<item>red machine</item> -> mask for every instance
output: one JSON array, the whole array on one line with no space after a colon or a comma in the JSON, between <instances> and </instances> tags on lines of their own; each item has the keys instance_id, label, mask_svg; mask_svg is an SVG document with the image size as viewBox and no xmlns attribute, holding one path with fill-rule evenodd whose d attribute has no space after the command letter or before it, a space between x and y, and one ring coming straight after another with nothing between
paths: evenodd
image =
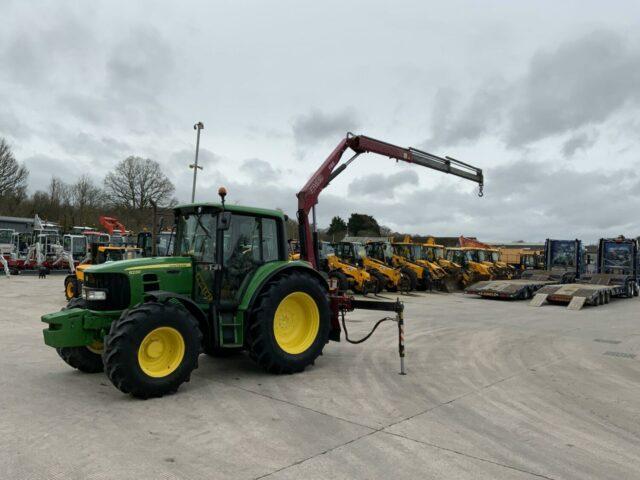
<instances>
[{"instance_id":1,"label":"red machine","mask_svg":"<svg viewBox=\"0 0 640 480\"><path fill-rule=\"evenodd\" d=\"M458 240L459 242L459 246L462 247L476 248L485 249L492 249L495 248L485 243L481 242L474 238L465 237L461 235Z\"/></svg>"},{"instance_id":2,"label":"red machine","mask_svg":"<svg viewBox=\"0 0 640 480\"><path fill-rule=\"evenodd\" d=\"M100 224L105 228L110 235L114 235L114 231L118 230L121 235L125 235L126 231L125 227L120 221L113 217L104 216L100 216L99 219Z\"/></svg>"}]
</instances>

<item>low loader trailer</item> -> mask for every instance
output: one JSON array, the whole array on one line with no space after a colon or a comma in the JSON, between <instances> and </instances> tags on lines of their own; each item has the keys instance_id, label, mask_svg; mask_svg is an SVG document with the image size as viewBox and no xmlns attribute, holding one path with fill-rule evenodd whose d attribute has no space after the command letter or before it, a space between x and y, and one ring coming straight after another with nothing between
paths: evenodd
<instances>
[{"instance_id":1,"label":"low loader trailer","mask_svg":"<svg viewBox=\"0 0 640 480\"><path fill-rule=\"evenodd\" d=\"M597 273L593 274L583 275L579 281L562 285L548 285L540 289L529 305L539 307L546 303L567 304L570 310L579 310L585 305L596 306L609 303L612 298L630 298L639 294L638 276L638 245L636 239L627 239L621 236L614 239L600 239L599 244L597 262Z\"/></svg>"},{"instance_id":2,"label":"low loader trailer","mask_svg":"<svg viewBox=\"0 0 640 480\"><path fill-rule=\"evenodd\" d=\"M512 300L521 299L531 299L537 291L548 285L564 284L575 282L580 276L583 270L583 249L581 240L561 240L547 239L545 243L545 270L524 270L519 279L480 281L466 288L464 293L477 295L487 298Z\"/></svg>"}]
</instances>

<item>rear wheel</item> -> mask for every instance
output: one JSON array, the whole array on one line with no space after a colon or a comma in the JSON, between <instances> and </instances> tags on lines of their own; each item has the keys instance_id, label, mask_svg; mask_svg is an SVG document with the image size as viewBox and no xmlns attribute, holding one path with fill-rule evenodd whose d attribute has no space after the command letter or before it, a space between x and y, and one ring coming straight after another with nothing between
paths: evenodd
<instances>
[{"instance_id":1,"label":"rear wheel","mask_svg":"<svg viewBox=\"0 0 640 480\"><path fill-rule=\"evenodd\" d=\"M247 341L251 358L264 369L273 373L293 373L302 371L319 356L328 340L330 325L330 316L329 303L326 290L320 282L310 274L294 272L277 278L264 287L253 311Z\"/></svg>"},{"instance_id":2,"label":"rear wheel","mask_svg":"<svg viewBox=\"0 0 640 480\"><path fill-rule=\"evenodd\" d=\"M372 277L372 280L375 280L375 288L374 293L377 294L383 291L385 287L388 284L387 277L380 273L380 272L372 270L370 273Z\"/></svg>"},{"instance_id":3,"label":"rear wheel","mask_svg":"<svg viewBox=\"0 0 640 480\"><path fill-rule=\"evenodd\" d=\"M343 273L339 271L335 270L328 274L329 278L335 278L338 283L338 290L341 292L346 292L349 288L349 284L348 277Z\"/></svg>"},{"instance_id":4,"label":"rear wheel","mask_svg":"<svg viewBox=\"0 0 640 480\"><path fill-rule=\"evenodd\" d=\"M418 286L418 279L416 274L414 271L407 267L402 267L401 271L408 279L409 283L409 287L411 291L416 290Z\"/></svg>"},{"instance_id":5,"label":"rear wheel","mask_svg":"<svg viewBox=\"0 0 640 480\"><path fill-rule=\"evenodd\" d=\"M88 346L72 347L66 347L56 348L56 352L68 365L85 373L101 373L104 369L101 353L102 355L103 346L102 342L97 341ZM74 308L86 308L86 302L81 298L72 298L62 310Z\"/></svg>"},{"instance_id":6,"label":"rear wheel","mask_svg":"<svg viewBox=\"0 0 640 480\"><path fill-rule=\"evenodd\" d=\"M182 383L189 381L192 371L196 368L202 340L202 335L197 321L189 312L175 304L155 302L144 303L124 312L119 319L113 322L109 333L106 337L103 357L106 373L116 388L139 398L159 397L167 393L174 393Z\"/></svg>"}]
</instances>

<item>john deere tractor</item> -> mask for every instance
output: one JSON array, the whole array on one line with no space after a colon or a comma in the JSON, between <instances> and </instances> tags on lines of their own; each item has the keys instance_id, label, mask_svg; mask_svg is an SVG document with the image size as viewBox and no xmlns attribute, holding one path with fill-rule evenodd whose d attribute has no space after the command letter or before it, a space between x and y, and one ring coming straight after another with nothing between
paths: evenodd
<instances>
[{"instance_id":1,"label":"john deere tractor","mask_svg":"<svg viewBox=\"0 0 640 480\"><path fill-rule=\"evenodd\" d=\"M85 268L82 296L71 300L62 311L45 315L41 318L48 326L44 331L44 343L56 349L60 357L71 366L85 372L105 371L112 383L123 392L144 398L161 396L177 390L181 384L189 380L201 352L218 357L245 348L256 363L269 372L280 373L301 372L319 356L328 340L340 334L332 327L327 281L306 261L289 261L284 214L275 210L234 206L226 207L222 204L204 203L179 206L174 210L176 221L175 249L172 257L149 257L103 263Z\"/></svg>"}]
</instances>

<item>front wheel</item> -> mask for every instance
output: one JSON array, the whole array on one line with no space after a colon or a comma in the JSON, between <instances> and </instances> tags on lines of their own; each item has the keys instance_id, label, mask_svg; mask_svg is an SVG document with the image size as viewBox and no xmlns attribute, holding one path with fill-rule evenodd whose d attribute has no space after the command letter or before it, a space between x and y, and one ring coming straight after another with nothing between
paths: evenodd
<instances>
[{"instance_id":1,"label":"front wheel","mask_svg":"<svg viewBox=\"0 0 640 480\"><path fill-rule=\"evenodd\" d=\"M175 392L183 382L189 381L191 373L198 365L202 336L197 320L183 308L171 303L150 302L144 303L124 312L119 319L112 323L109 334L105 338L105 346L103 357L106 374L117 389L140 398L160 397L165 394Z\"/></svg>"},{"instance_id":2,"label":"front wheel","mask_svg":"<svg viewBox=\"0 0 640 480\"><path fill-rule=\"evenodd\" d=\"M97 373L102 372L104 368L101 353L102 355L103 345L101 341L94 341L91 345L75 347L66 347L56 348L56 351L62 360L70 366L84 373ZM74 308L86 308L86 302L81 298L71 298L66 307L61 308L62 311Z\"/></svg>"},{"instance_id":3,"label":"front wheel","mask_svg":"<svg viewBox=\"0 0 640 480\"><path fill-rule=\"evenodd\" d=\"M293 373L302 371L319 356L328 340L330 325L330 311L326 288L310 273L295 272L277 277L263 288L252 311L247 340L248 347L251 358L264 369L273 373Z\"/></svg>"},{"instance_id":4,"label":"front wheel","mask_svg":"<svg viewBox=\"0 0 640 480\"><path fill-rule=\"evenodd\" d=\"M64 283L65 291L65 297L68 301L74 298L79 297L79 285L77 280L75 276L70 275L66 278Z\"/></svg>"}]
</instances>

